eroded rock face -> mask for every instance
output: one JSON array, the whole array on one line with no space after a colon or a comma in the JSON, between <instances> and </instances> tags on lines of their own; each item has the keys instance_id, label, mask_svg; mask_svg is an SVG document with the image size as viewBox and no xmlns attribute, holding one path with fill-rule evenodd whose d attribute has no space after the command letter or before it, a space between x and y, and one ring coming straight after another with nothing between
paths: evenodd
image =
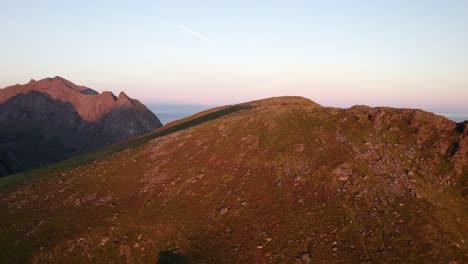
<instances>
[{"instance_id":1,"label":"eroded rock face","mask_svg":"<svg viewBox=\"0 0 468 264\"><path fill-rule=\"evenodd\" d=\"M75 155L146 133L162 126L157 117L142 104L136 100L130 98L122 92L117 98L110 92L98 93L92 89L82 86L78 86L60 77L55 77L37 81L31 80L28 84L11 86L0 90L0 165L0 177L65 159Z\"/></svg>"}]
</instances>

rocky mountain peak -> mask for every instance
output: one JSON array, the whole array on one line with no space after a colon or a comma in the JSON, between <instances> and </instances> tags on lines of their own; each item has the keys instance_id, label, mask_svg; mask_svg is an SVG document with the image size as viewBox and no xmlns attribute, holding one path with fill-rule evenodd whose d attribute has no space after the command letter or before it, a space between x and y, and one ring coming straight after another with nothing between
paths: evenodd
<instances>
[{"instance_id":1,"label":"rocky mountain peak","mask_svg":"<svg viewBox=\"0 0 468 264\"><path fill-rule=\"evenodd\" d=\"M73 156L77 154L143 134L162 126L158 118L149 110L137 101L130 98L122 92L117 98L111 91L99 93L85 86L77 85L62 77L57 76L52 78L46 78L38 81L32 80L25 84L10 86L0 90L0 132L3 140L0 140L0 176L14 173Z\"/></svg>"},{"instance_id":2,"label":"rocky mountain peak","mask_svg":"<svg viewBox=\"0 0 468 264\"><path fill-rule=\"evenodd\" d=\"M122 91L123 92L120 92L118 97L117 102L116 100L117 105L122 106L124 105L128 107L133 107L134 105L133 100L127 95Z\"/></svg>"},{"instance_id":3,"label":"rocky mountain peak","mask_svg":"<svg viewBox=\"0 0 468 264\"><path fill-rule=\"evenodd\" d=\"M65 103L71 103L82 118L88 121L93 122L97 120L114 109L118 105L133 106L133 100L124 93L121 93L118 98L111 92L105 92L99 93L89 87L77 85L62 77L57 76L52 78L46 78L38 81L32 80L25 84L19 84L0 89L0 104L5 102L15 96L22 94L26 94L32 91L40 92L48 95L54 99L60 100Z\"/></svg>"}]
</instances>

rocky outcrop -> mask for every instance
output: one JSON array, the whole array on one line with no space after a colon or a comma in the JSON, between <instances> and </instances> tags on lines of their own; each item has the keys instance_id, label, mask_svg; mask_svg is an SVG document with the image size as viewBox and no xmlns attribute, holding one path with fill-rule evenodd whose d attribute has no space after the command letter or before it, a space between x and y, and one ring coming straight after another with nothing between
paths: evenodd
<instances>
[{"instance_id":1,"label":"rocky outcrop","mask_svg":"<svg viewBox=\"0 0 468 264\"><path fill-rule=\"evenodd\" d=\"M464 180L465 185L463 187L463 194L465 197L468 193L468 189L466 186L466 182L468 178L468 166L463 166L468 164L468 121L465 121L458 124L456 128L459 133L459 139L453 143L451 150L451 155L455 161L455 167L458 172L465 174Z\"/></svg>"},{"instance_id":2,"label":"rocky outcrop","mask_svg":"<svg viewBox=\"0 0 468 264\"><path fill-rule=\"evenodd\" d=\"M142 104L138 101L130 98L122 92L117 98L112 92L104 92L100 94L90 88L76 85L71 82L60 77L56 77L36 81L32 80L24 85L15 85L0 90L0 154L0 176L11 174L68 158L75 155L146 133L162 126L157 117Z\"/></svg>"}]
</instances>

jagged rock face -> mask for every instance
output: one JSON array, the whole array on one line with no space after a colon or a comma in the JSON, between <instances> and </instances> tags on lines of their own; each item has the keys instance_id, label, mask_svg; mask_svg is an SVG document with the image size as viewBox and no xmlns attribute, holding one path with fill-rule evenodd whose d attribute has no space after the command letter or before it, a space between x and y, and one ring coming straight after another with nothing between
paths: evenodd
<instances>
[{"instance_id":1,"label":"jagged rock face","mask_svg":"<svg viewBox=\"0 0 468 264\"><path fill-rule=\"evenodd\" d=\"M154 263L170 255L190 263L465 263L467 249L468 217L466 213L468 165L466 158L466 126L420 110L360 107L345 109L322 107L307 99L294 97L263 100L244 104L242 110L203 121L187 119L161 130L163 136L149 138L140 146L123 145L124 150L87 164L37 176L37 181L24 183L0 193L0 247L4 249L0 262L105 263L109 262ZM192 124L181 131L173 128L184 124ZM222 108L208 113L218 113Z\"/></svg>"},{"instance_id":2,"label":"jagged rock face","mask_svg":"<svg viewBox=\"0 0 468 264\"><path fill-rule=\"evenodd\" d=\"M146 133L162 126L156 116L137 101L129 98L122 92L118 98L108 91L100 94L89 88L82 86L78 86L60 77L32 81L25 85L11 86L0 90L0 152L0 176L8 175L54 162L113 143Z\"/></svg>"}]
</instances>

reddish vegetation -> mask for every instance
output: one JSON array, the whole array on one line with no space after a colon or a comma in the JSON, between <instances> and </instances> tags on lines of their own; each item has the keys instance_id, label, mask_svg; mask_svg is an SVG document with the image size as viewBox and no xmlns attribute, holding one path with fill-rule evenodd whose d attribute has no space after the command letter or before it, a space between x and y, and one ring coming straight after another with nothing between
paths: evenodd
<instances>
[{"instance_id":1,"label":"reddish vegetation","mask_svg":"<svg viewBox=\"0 0 468 264\"><path fill-rule=\"evenodd\" d=\"M19 94L25 94L32 91L43 92L58 100L71 103L82 118L87 121L93 122L97 120L114 109L115 105L130 105L141 104L137 101L130 98L122 91L117 98L112 92L103 92L100 94L89 88L84 86L79 86L61 77L52 78L46 78L38 81L32 80L28 83L20 86L19 84L0 89L0 104Z\"/></svg>"},{"instance_id":2,"label":"reddish vegetation","mask_svg":"<svg viewBox=\"0 0 468 264\"><path fill-rule=\"evenodd\" d=\"M154 263L163 258L183 259L191 263L465 263L468 250L468 217L466 211L466 196L468 172L467 154L468 148L467 123L458 124L442 117L418 110L358 106L347 109L322 107L305 98L289 97L267 99L244 104L251 107L148 141L139 145L122 145L128 148L84 165L38 175L32 180L0 193L0 246L3 250L0 260L6 263L32 261L58 263ZM194 120L189 118L156 130L155 134Z\"/></svg>"}]
</instances>

